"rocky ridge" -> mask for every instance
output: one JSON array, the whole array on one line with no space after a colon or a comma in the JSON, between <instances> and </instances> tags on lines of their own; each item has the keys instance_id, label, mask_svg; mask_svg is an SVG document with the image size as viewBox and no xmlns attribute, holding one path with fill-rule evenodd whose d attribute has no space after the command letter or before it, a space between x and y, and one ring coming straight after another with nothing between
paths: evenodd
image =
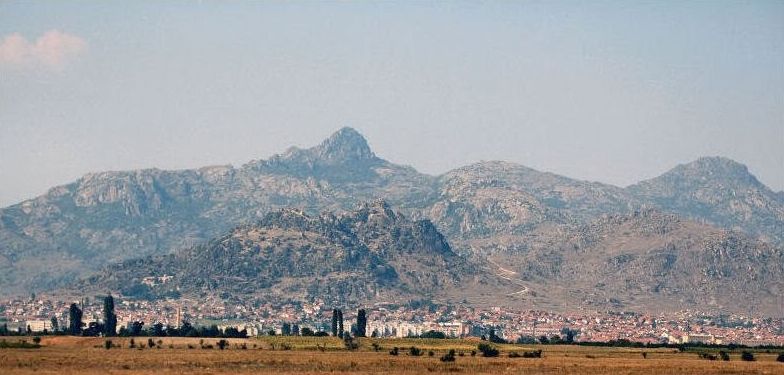
<instances>
[{"instance_id":1,"label":"rocky ridge","mask_svg":"<svg viewBox=\"0 0 784 375\"><path fill-rule=\"evenodd\" d=\"M572 179L506 162L483 162L459 168L437 177L422 174L410 167L393 164L374 155L366 140L354 130L345 127L317 146L306 149L294 148L265 160L253 161L240 167L220 166L178 171L146 170L89 174L71 184L56 187L39 197L0 210L0 285L4 294L27 293L68 284L109 264L133 258L164 255L210 241L237 226L260 220L267 214L283 208L295 208L310 216L325 210L338 212L353 209L358 202L382 198L412 219L430 219L447 238L453 251L481 263L487 258L509 270L537 278L564 275L554 255L518 257L538 247L562 246L570 235L585 241L593 237L580 234L600 230L593 224L608 215L634 215L652 208L664 215L673 215L707 238L717 237L724 230L743 240L726 242L746 253L768 252L782 248L784 198L759 182L745 167L727 159L706 158L678 167L657 178L624 188ZM640 234L629 237L611 230L604 235L655 246ZM738 292L754 285L734 272ZM653 226L659 216L651 215L637 218ZM765 270L765 266L748 260L748 267ZM680 251L696 248L685 246ZM685 279L682 274L670 274Z\"/></svg>"}]
</instances>

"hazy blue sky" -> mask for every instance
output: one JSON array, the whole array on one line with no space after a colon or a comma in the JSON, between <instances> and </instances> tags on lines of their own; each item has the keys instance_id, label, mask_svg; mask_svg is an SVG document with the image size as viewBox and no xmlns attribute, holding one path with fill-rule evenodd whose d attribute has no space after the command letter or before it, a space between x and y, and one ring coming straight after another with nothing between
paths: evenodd
<instances>
[{"instance_id":1,"label":"hazy blue sky","mask_svg":"<svg viewBox=\"0 0 784 375\"><path fill-rule=\"evenodd\" d=\"M676 165L704 155L723 155L744 163L765 183L777 190L784 189L784 1L534 2L384 3L278 2L61 2L0 1L0 206L12 204L93 171L154 167L183 168L229 163L237 165L282 151L290 145L312 146L343 125L363 132L378 155L434 175L479 160L502 159L573 177L624 185L659 174Z\"/></svg>"}]
</instances>

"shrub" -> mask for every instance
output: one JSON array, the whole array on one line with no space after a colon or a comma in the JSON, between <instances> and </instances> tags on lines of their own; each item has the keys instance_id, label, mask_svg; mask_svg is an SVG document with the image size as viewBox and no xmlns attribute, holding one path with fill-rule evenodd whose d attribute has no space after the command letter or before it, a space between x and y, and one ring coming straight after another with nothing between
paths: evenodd
<instances>
[{"instance_id":1,"label":"shrub","mask_svg":"<svg viewBox=\"0 0 784 375\"><path fill-rule=\"evenodd\" d=\"M701 358L709 360L717 360L717 358L715 355L707 353L700 353L699 356Z\"/></svg>"},{"instance_id":2,"label":"shrub","mask_svg":"<svg viewBox=\"0 0 784 375\"><path fill-rule=\"evenodd\" d=\"M136 344L135 346L135 340L132 338L131 337L129 344L129 348L135 348Z\"/></svg>"},{"instance_id":3,"label":"shrub","mask_svg":"<svg viewBox=\"0 0 784 375\"><path fill-rule=\"evenodd\" d=\"M440 358L440 361L445 362L454 362L455 360L455 351L454 349L450 349L449 352Z\"/></svg>"},{"instance_id":4,"label":"shrub","mask_svg":"<svg viewBox=\"0 0 784 375\"><path fill-rule=\"evenodd\" d=\"M509 358L541 358L542 352L542 350L535 350L537 351L528 352L524 352L521 354L514 352L509 353Z\"/></svg>"},{"instance_id":5,"label":"shrub","mask_svg":"<svg viewBox=\"0 0 784 375\"><path fill-rule=\"evenodd\" d=\"M473 357L476 356L477 353L476 350L472 350L471 352L471 356Z\"/></svg>"},{"instance_id":6,"label":"shrub","mask_svg":"<svg viewBox=\"0 0 784 375\"><path fill-rule=\"evenodd\" d=\"M391 350L390 350L389 354L395 356L399 355L399 348L397 347L395 347Z\"/></svg>"},{"instance_id":7,"label":"shrub","mask_svg":"<svg viewBox=\"0 0 784 375\"><path fill-rule=\"evenodd\" d=\"M777 358L776 361L780 362L784 362L784 353L780 353Z\"/></svg>"},{"instance_id":8,"label":"shrub","mask_svg":"<svg viewBox=\"0 0 784 375\"><path fill-rule=\"evenodd\" d=\"M743 351L741 355L741 359L744 361L755 361L755 358L753 353L747 351Z\"/></svg>"},{"instance_id":9,"label":"shrub","mask_svg":"<svg viewBox=\"0 0 784 375\"><path fill-rule=\"evenodd\" d=\"M719 354L722 360L725 361L730 361L730 357L727 352L721 351L720 350Z\"/></svg>"},{"instance_id":10,"label":"shrub","mask_svg":"<svg viewBox=\"0 0 784 375\"><path fill-rule=\"evenodd\" d=\"M420 338L439 339L445 339L446 335L442 332L434 331L435 330L431 330L429 331L424 333L420 335Z\"/></svg>"},{"instance_id":11,"label":"shrub","mask_svg":"<svg viewBox=\"0 0 784 375\"><path fill-rule=\"evenodd\" d=\"M524 352L522 356L525 358L541 358L542 356L542 349L530 352Z\"/></svg>"},{"instance_id":12,"label":"shrub","mask_svg":"<svg viewBox=\"0 0 784 375\"><path fill-rule=\"evenodd\" d=\"M21 340L17 342L8 342L5 340L1 340L0 343L0 348L8 348L31 349L36 349L42 347L38 344L32 344L25 341Z\"/></svg>"},{"instance_id":13,"label":"shrub","mask_svg":"<svg viewBox=\"0 0 784 375\"><path fill-rule=\"evenodd\" d=\"M150 338L149 337L147 345L149 348L153 348L155 346L155 342Z\"/></svg>"},{"instance_id":14,"label":"shrub","mask_svg":"<svg viewBox=\"0 0 784 375\"><path fill-rule=\"evenodd\" d=\"M483 357L497 357L499 354L499 350L493 346L483 343L478 345L478 349L482 354Z\"/></svg>"},{"instance_id":15,"label":"shrub","mask_svg":"<svg viewBox=\"0 0 784 375\"><path fill-rule=\"evenodd\" d=\"M352 351L358 348L359 344L355 342L354 341L350 334L346 333L343 337L344 345L348 350Z\"/></svg>"},{"instance_id":16,"label":"shrub","mask_svg":"<svg viewBox=\"0 0 784 375\"><path fill-rule=\"evenodd\" d=\"M37 345L40 344L41 340L41 337L37 336L36 336L32 338L33 342L33 343Z\"/></svg>"},{"instance_id":17,"label":"shrub","mask_svg":"<svg viewBox=\"0 0 784 375\"><path fill-rule=\"evenodd\" d=\"M434 352L431 350L429 351L428 352L428 356L432 357L434 356Z\"/></svg>"},{"instance_id":18,"label":"shrub","mask_svg":"<svg viewBox=\"0 0 784 375\"><path fill-rule=\"evenodd\" d=\"M227 340L223 339L222 339L217 342L217 345L220 350L224 350L228 345L229 343Z\"/></svg>"},{"instance_id":19,"label":"shrub","mask_svg":"<svg viewBox=\"0 0 784 375\"><path fill-rule=\"evenodd\" d=\"M422 350L414 346L413 346L409 348L409 355L414 356L421 356L422 354Z\"/></svg>"},{"instance_id":20,"label":"shrub","mask_svg":"<svg viewBox=\"0 0 784 375\"><path fill-rule=\"evenodd\" d=\"M374 342L373 344L372 342L372 347L375 352L381 351L380 350L380 345L378 343Z\"/></svg>"},{"instance_id":21,"label":"shrub","mask_svg":"<svg viewBox=\"0 0 784 375\"><path fill-rule=\"evenodd\" d=\"M112 341L110 340L105 340L104 346L107 350L111 349L112 345Z\"/></svg>"}]
</instances>

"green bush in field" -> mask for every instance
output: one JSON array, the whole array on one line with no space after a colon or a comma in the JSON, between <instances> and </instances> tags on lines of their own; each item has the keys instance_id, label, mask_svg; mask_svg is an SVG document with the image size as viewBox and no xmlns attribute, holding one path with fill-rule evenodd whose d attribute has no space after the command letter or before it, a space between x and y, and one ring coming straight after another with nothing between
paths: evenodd
<instances>
[{"instance_id":1,"label":"green bush in field","mask_svg":"<svg viewBox=\"0 0 784 375\"><path fill-rule=\"evenodd\" d=\"M440 358L440 361L445 362L454 362L455 360L455 351L454 349L450 349L449 352Z\"/></svg>"},{"instance_id":2,"label":"green bush in field","mask_svg":"<svg viewBox=\"0 0 784 375\"><path fill-rule=\"evenodd\" d=\"M497 348L491 345L484 343L478 345L478 349L482 354L483 357L498 357L500 352Z\"/></svg>"}]
</instances>

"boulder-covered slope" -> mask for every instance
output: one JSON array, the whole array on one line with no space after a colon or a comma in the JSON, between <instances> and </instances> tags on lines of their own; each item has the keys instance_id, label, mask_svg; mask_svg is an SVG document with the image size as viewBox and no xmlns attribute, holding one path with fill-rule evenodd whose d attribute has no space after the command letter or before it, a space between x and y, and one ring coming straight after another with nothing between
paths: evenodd
<instances>
[{"instance_id":1,"label":"boulder-covered slope","mask_svg":"<svg viewBox=\"0 0 784 375\"><path fill-rule=\"evenodd\" d=\"M458 288L482 289L484 285L500 290L504 288L495 277L483 281L480 265L456 254L431 222L427 220L412 220L395 211L384 201L378 200L364 203L352 211L336 214L327 211L314 216L296 209L284 209L271 212L255 223L240 226L206 243L168 255L131 260L109 267L79 284L78 290L110 291L124 295L151 298L178 296L201 297L220 294L227 298L255 298L270 301L294 300L307 301L318 299L343 303L374 302L402 302L415 298L446 298Z\"/></svg>"},{"instance_id":2,"label":"boulder-covered slope","mask_svg":"<svg viewBox=\"0 0 784 375\"><path fill-rule=\"evenodd\" d=\"M768 243L757 240L737 231L722 229L651 209L626 214L605 215L585 224L535 230L520 238L516 245L503 248L489 257L507 276L528 286L533 294L521 295L532 304L553 309L607 309L641 311L674 311L692 309L707 312L763 313L772 316L780 316L780 297L784 291L784 251Z\"/></svg>"}]
</instances>

